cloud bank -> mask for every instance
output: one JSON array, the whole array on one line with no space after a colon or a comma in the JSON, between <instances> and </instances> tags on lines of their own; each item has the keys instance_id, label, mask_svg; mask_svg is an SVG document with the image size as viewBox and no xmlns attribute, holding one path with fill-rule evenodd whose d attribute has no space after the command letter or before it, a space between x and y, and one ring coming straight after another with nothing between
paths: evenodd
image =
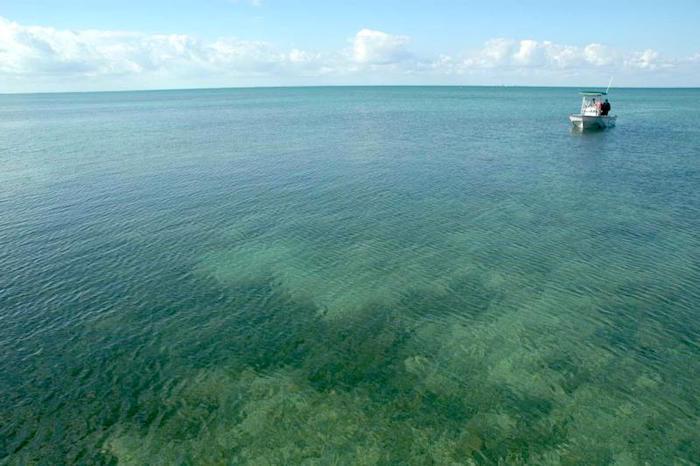
<instances>
[{"instance_id":1,"label":"cloud bank","mask_svg":"<svg viewBox=\"0 0 700 466\"><path fill-rule=\"evenodd\" d=\"M614 73L619 84L644 85L674 85L673 79L687 79L685 85L698 85L699 57L669 58L654 50L625 51L603 44L569 45L543 41L497 38L487 41L482 47L455 55L420 56L411 50L411 40L408 36L369 29L361 29L348 40L348 47L340 50L314 50L288 49L272 43L227 37L207 41L187 34L147 34L138 32L99 30L64 30L41 26L26 26L0 17L0 85L7 91L83 90L106 89L262 85L333 84L587 84L589 80L604 81Z\"/></svg>"},{"instance_id":2,"label":"cloud bank","mask_svg":"<svg viewBox=\"0 0 700 466\"><path fill-rule=\"evenodd\" d=\"M365 29L361 29L355 36L353 42L353 58L357 63L366 64L378 64L382 65L400 62L410 57L410 54L407 47L411 40L406 36L393 35L380 31Z\"/></svg>"}]
</instances>

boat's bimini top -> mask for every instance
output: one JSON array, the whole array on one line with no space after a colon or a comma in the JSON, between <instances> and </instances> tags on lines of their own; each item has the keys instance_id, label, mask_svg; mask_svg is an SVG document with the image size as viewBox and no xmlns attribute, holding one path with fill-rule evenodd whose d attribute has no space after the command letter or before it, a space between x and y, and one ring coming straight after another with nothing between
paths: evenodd
<instances>
[{"instance_id":1,"label":"boat's bimini top","mask_svg":"<svg viewBox=\"0 0 700 466\"><path fill-rule=\"evenodd\" d=\"M580 95L587 96L598 96L607 95L607 92L601 91L582 91L581 90Z\"/></svg>"}]
</instances>

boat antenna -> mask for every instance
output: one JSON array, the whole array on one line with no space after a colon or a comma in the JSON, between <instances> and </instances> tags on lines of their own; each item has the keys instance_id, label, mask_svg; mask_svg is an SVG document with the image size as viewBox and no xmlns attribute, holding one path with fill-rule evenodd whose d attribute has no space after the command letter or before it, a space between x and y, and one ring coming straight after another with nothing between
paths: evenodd
<instances>
[{"instance_id":1,"label":"boat antenna","mask_svg":"<svg viewBox=\"0 0 700 466\"><path fill-rule=\"evenodd\" d=\"M611 77L607 88L606 90L606 94L607 94L610 88L613 81L613 77Z\"/></svg>"}]
</instances>

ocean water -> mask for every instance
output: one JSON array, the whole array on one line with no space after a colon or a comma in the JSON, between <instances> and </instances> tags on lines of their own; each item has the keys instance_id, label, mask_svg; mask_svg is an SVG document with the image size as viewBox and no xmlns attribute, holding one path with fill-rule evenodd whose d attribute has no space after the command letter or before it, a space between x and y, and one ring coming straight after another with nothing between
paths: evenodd
<instances>
[{"instance_id":1,"label":"ocean water","mask_svg":"<svg viewBox=\"0 0 700 466\"><path fill-rule=\"evenodd\" d=\"M528 464L700 464L700 90L614 90L610 98L619 123L613 131L572 133L566 116L579 108L577 89L425 87L214 90L0 96L0 464L150 464Z\"/></svg>"}]
</instances>

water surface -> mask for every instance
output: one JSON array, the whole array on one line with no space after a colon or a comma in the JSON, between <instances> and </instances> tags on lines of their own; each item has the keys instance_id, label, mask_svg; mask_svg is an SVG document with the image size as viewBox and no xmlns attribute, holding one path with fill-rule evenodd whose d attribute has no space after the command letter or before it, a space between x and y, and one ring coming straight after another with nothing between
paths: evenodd
<instances>
[{"instance_id":1,"label":"water surface","mask_svg":"<svg viewBox=\"0 0 700 466\"><path fill-rule=\"evenodd\" d=\"M566 117L580 105L575 89L455 88L349 88L220 90L0 96L0 464L619 464L695 464L700 462L700 190L700 90L618 90L611 95L619 127L603 133L571 133Z\"/></svg>"}]
</instances>

